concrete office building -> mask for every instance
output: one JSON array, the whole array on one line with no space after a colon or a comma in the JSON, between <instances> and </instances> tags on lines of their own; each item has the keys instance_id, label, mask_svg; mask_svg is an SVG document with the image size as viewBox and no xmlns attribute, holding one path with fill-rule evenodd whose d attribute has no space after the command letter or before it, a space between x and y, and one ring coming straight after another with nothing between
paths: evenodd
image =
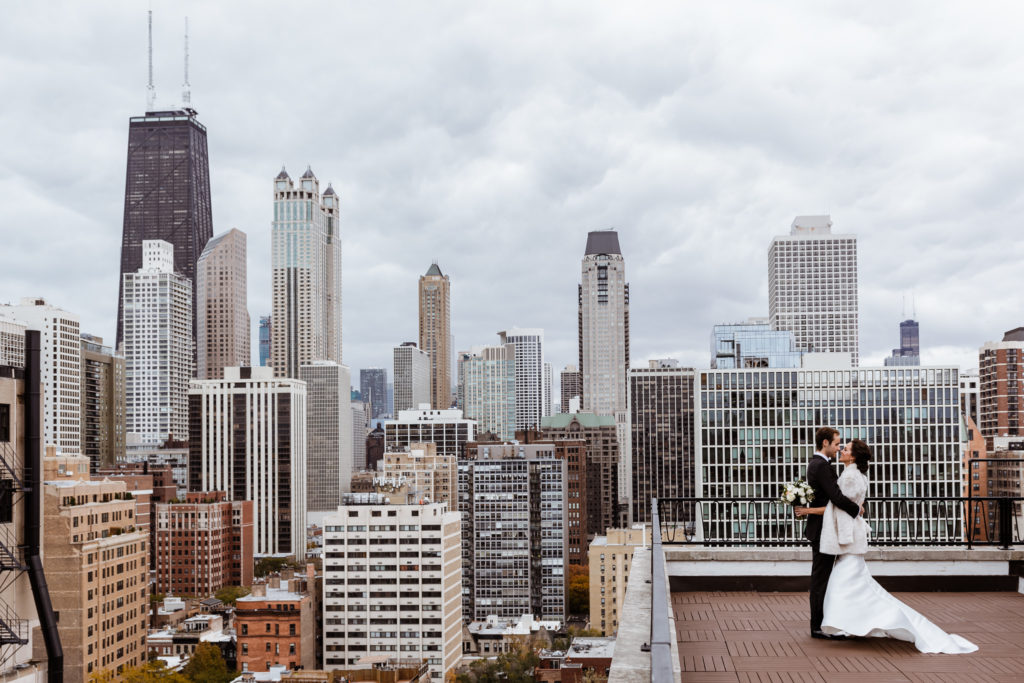
<instances>
[{"instance_id":1,"label":"concrete office building","mask_svg":"<svg viewBox=\"0 0 1024 683\"><path fill-rule=\"evenodd\" d=\"M390 504L384 496L373 493L346 495L336 514L324 520L324 555L323 662L327 670L351 668L365 657L388 656L427 660L431 680L441 683L460 661L462 646L460 539L460 514L439 503L422 504Z\"/></svg>"},{"instance_id":2,"label":"concrete office building","mask_svg":"<svg viewBox=\"0 0 1024 683\"><path fill-rule=\"evenodd\" d=\"M694 495L695 460L694 445L694 369L678 367L678 362L652 360L647 368L631 368L630 373L630 453L632 522L650 522L650 498L690 497Z\"/></svg>"},{"instance_id":3,"label":"concrete office building","mask_svg":"<svg viewBox=\"0 0 1024 683\"><path fill-rule=\"evenodd\" d=\"M544 389L542 417L546 417L558 411L553 407L553 365L549 362L545 362L543 366L544 374Z\"/></svg>"},{"instance_id":4,"label":"concrete office building","mask_svg":"<svg viewBox=\"0 0 1024 683\"><path fill-rule=\"evenodd\" d=\"M0 318L24 325L8 325L9 335L16 335L20 328L22 336L21 342L8 341L8 353L17 356L15 347L24 348L24 329L40 331L43 428L43 440L45 445L53 445L64 452L79 453L81 448L81 343L79 319L77 315L50 304L43 298L23 298L18 305L0 304ZM21 360L17 367L24 367L24 351Z\"/></svg>"},{"instance_id":5,"label":"concrete office building","mask_svg":"<svg viewBox=\"0 0 1024 683\"><path fill-rule=\"evenodd\" d=\"M184 502L166 502L155 505L154 533L156 561L154 567L156 575L155 591L163 594L209 596L226 586L251 586L253 581L254 556L253 549L253 501L229 501L224 491L188 493Z\"/></svg>"},{"instance_id":6,"label":"concrete office building","mask_svg":"<svg viewBox=\"0 0 1024 683\"><path fill-rule=\"evenodd\" d=\"M773 330L767 318L752 318L742 323L714 325L711 335L711 369L759 368L800 368L802 352L796 350L793 334L790 330Z\"/></svg>"},{"instance_id":7,"label":"concrete office building","mask_svg":"<svg viewBox=\"0 0 1024 683\"><path fill-rule=\"evenodd\" d=\"M430 404L430 358L426 352L418 348L414 342L405 342L393 348L394 413L419 408L422 404Z\"/></svg>"},{"instance_id":8,"label":"concrete office building","mask_svg":"<svg viewBox=\"0 0 1024 683\"><path fill-rule=\"evenodd\" d=\"M317 177L308 167L296 186L283 168L274 181L274 215L272 231L272 279L273 291L271 361L276 376L297 378L301 366L318 359L342 363L342 254L339 197L330 185L321 196Z\"/></svg>"},{"instance_id":9,"label":"concrete office building","mask_svg":"<svg viewBox=\"0 0 1024 683\"><path fill-rule=\"evenodd\" d=\"M234 228L213 238L205 246L196 265L197 378L202 379L220 379L223 375L223 368L247 366L251 363L250 340L250 319L247 307L247 266L246 233Z\"/></svg>"},{"instance_id":10,"label":"concrete office building","mask_svg":"<svg viewBox=\"0 0 1024 683\"><path fill-rule=\"evenodd\" d=\"M620 421L628 409L627 392L628 371L630 366L629 339L629 285L626 281L625 266L616 230L589 232L582 264L581 283L579 287L579 362L582 386L582 411L614 416Z\"/></svg>"},{"instance_id":11,"label":"concrete office building","mask_svg":"<svg viewBox=\"0 0 1024 683\"><path fill-rule=\"evenodd\" d=\"M498 333L500 346L510 344L514 346L515 406L515 430L537 429L541 418L547 414L545 410L544 345L544 331L538 328L514 328Z\"/></svg>"},{"instance_id":12,"label":"concrete office building","mask_svg":"<svg viewBox=\"0 0 1024 683\"><path fill-rule=\"evenodd\" d=\"M82 333L81 341L81 453L90 458L92 470L102 466L110 466L123 459L126 452L126 383L124 358L103 344L102 338Z\"/></svg>"},{"instance_id":13,"label":"concrete office building","mask_svg":"<svg viewBox=\"0 0 1024 683\"><path fill-rule=\"evenodd\" d=\"M145 642L148 625L149 534L136 525L136 504L124 482L90 480L88 458L76 455L46 458L43 510L43 555L46 559L46 577L54 610L61 616L58 625L64 656L64 681L83 683L93 674L108 671L115 675L127 668L143 665L147 660Z\"/></svg>"},{"instance_id":14,"label":"concrete office building","mask_svg":"<svg viewBox=\"0 0 1024 683\"><path fill-rule=\"evenodd\" d=\"M127 432L146 445L158 446L167 440L184 440L188 434L187 394L189 382L194 374L194 339L192 331L192 282L184 275L174 271L174 246L161 240L146 240L143 244L143 260L141 268L136 273L125 273L123 287L123 335L125 356Z\"/></svg>"},{"instance_id":15,"label":"concrete office building","mask_svg":"<svg viewBox=\"0 0 1024 683\"><path fill-rule=\"evenodd\" d=\"M360 393L363 401L369 402L371 407L369 418L372 421L389 414L387 390L387 371L383 368L367 368L360 370Z\"/></svg>"},{"instance_id":16,"label":"concrete office building","mask_svg":"<svg viewBox=\"0 0 1024 683\"><path fill-rule=\"evenodd\" d=\"M564 414L575 412L579 412L580 406L580 399L582 388L582 380L581 375L575 365L567 365L560 374L560 393L561 397L560 408L560 412ZM576 399L575 411L572 408L572 399Z\"/></svg>"},{"instance_id":17,"label":"concrete office building","mask_svg":"<svg viewBox=\"0 0 1024 683\"><path fill-rule=\"evenodd\" d=\"M851 353L853 367L859 365L857 237L851 234L833 234L831 217L827 215L814 216L797 216L792 223L790 235L774 237L769 250L769 316L772 329L791 331L798 351Z\"/></svg>"},{"instance_id":18,"label":"concrete office building","mask_svg":"<svg viewBox=\"0 0 1024 683\"><path fill-rule=\"evenodd\" d=\"M557 414L544 419L541 426L541 437L551 440L574 440L581 439L586 442L587 456L587 468L596 472L588 475L589 489L586 501L588 526L587 533L591 538L602 533L608 528L618 526L621 518L629 512L620 508L618 489L619 482L620 452L617 426L614 419L609 416L601 416L590 413Z\"/></svg>"},{"instance_id":19,"label":"concrete office building","mask_svg":"<svg viewBox=\"0 0 1024 683\"><path fill-rule=\"evenodd\" d=\"M1006 332L1000 342L988 342L979 349L979 427L988 444L989 450L993 450L993 438L1002 436L1017 437L1024 436L1024 383L1019 378L1019 369L1024 362L1024 326Z\"/></svg>"},{"instance_id":20,"label":"concrete office building","mask_svg":"<svg viewBox=\"0 0 1024 683\"><path fill-rule=\"evenodd\" d=\"M525 614L534 614L538 619L564 622L566 611L566 569L568 550L567 486L568 462L556 457L553 445L479 443L459 464L459 510L462 514L463 590L462 616L467 622L485 620L492 615L505 619L516 619Z\"/></svg>"},{"instance_id":21,"label":"concrete office building","mask_svg":"<svg viewBox=\"0 0 1024 683\"><path fill-rule=\"evenodd\" d=\"M467 418L476 421L478 432L491 432L502 440L512 440L515 431L516 417L515 347L512 343L499 346L488 346L474 347L469 351L459 352L459 380L462 402L461 408Z\"/></svg>"},{"instance_id":22,"label":"concrete office building","mask_svg":"<svg viewBox=\"0 0 1024 683\"><path fill-rule=\"evenodd\" d=\"M350 401L350 369L331 361L314 361L299 368L299 378L306 383L306 490L307 521L317 522L322 513L333 512L340 502L340 493L348 491L353 471L353 413Z\"/></svg>"},{"instance_id":23,"label":"concrete office building","mask_svg":"<svg viewBox=\"0 0 1024 683\"><path fill-rule=\"evenodd\" d=\"M363 401L351 401L351 411L352 471L356 472L367 469L367 438L370 431L370 404Z\"/></svg>"},{"instance_id":24,"label":"concrete office building","mask_svg":"<svg viewBox=\"0 0 1024 683\"><path fill-rule=\"evenodd\" d=\"M465 448L467 443L475 440L477 421L464 418L462 409L438 410L419 409L400 412L395 420L388 420L383 423L385 435L385 450L406 451L413 443L431 443L435 445L439 454L460 458L465 456Z\"/></svg>"},{"instance_id":25,"label":"concrete office building","mask_svg":"<svg viewBox=\"0 0 1024 683\"><path fill-rule=\"evenodd\" d=\"M430 399L431 407L436 410L451 408L451 363L452 353L450 303L450 284L448 276L443 274L435 261L419 280L419 348L429 355L430 367Z\"/></svg>"},{"instance_id":26,"label":"concrete office building","mask_svg":"<svg viewBox=\"0 0 1024 683\"><path fill-rule=\"evenodd\" d=\"M700 370L694 388L697 457L696 496L703 498L776 498L783 484L803 477L813 451L814 431L824 424L838 428L843 439L861 438L868 442L873 452L869 497L957 497L962 489L962 443L958 373L955 367L887 368L849 368L830 363L827 353L815 359L806 355L803 369ZM700 527L706 538L734 540L753 535L767 540L800 531L785 519L774 518L766 506L775 504L751 504L749 517L742 523L719 516L704 505ZM916 519L913 509L903 520L933 530L951 528L956 539L962 536L960 512L954 512L953 527L947 527L948 520ZM881 505L872 513L872 524L884 525L893 512Z\"/></svg>"},{"instance_id":27,"label":"concrete office building","mask_svg":"<svg viewBox=\"0 0 1024 683\"><path fill-rule=\"evenodd\" d=\"M251 500L254 507L254 552L258 555L294 556L297 561L304 559L306 544L306 465L307 457L306 384L299 380L275 377L273 368L225 368L223 380L193 380L189 393L191 431L189 441L189 487L192 492L225 491L230 501Z\"/></svg>"}]
</instances>

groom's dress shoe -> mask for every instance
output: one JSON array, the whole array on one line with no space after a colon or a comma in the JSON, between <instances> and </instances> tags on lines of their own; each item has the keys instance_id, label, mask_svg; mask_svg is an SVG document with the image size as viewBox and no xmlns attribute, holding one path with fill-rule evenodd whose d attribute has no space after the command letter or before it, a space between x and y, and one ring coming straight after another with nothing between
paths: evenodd
<instances>
[{"instance_id":1,"label":"groom's dress shoe","mask_svg":"<svg viewBox=\"0 0 1024 683\"><path fill-rule=\"evenodd\" d=\"M837 640L845 640L848 638L843 635L836 635L828 634L820 630L811 630L811 637L816 639Z\"/></svg>"}]
</instances>

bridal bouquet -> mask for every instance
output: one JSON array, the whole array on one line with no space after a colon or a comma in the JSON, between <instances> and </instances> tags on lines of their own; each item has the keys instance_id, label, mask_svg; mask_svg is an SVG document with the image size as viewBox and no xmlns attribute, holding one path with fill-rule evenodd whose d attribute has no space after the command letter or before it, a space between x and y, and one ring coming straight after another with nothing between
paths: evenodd
<instances>
[{"instance_id":1,"label":"bridal bouquet","mask_svg":"<svg viewBox=\"0 0 1024 683\"><path fill-rule=\"evenodd\" d=\"M784 485L780 493L779 502L789 505L796 506L807 506L814 498L813 488L803 479L800 479Z\"/></svg>"}]
</instances>

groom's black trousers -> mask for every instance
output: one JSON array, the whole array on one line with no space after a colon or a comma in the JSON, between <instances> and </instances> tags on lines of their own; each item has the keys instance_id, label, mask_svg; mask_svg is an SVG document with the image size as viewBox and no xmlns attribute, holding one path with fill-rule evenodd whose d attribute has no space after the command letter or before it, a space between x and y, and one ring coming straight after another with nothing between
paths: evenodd
<instances>
[{"instance_id":1,"label":"groom's black trousers","mask_svg":"<svg viewBox=\"0 0 1024 683\"><path fill-rule=\"evenodd\" d=\"M819 549L820 540L812 542L812 566L810 588L810 626L812 631L820 630L822 625L824 600L830 576L837 556L821 553Z\"/></svg>"}]
</instances>

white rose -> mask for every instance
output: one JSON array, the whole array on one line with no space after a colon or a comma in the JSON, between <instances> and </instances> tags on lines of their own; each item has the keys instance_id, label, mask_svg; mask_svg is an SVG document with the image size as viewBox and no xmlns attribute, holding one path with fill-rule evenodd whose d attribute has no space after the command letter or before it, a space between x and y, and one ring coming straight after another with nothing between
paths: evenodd
<instances>
[{"instance_id":1,"label":"white rose","mask_svg":"<svg viewBox=\"0 0 1024 683\"><path fill-rule=\"evenodd\" d=\"M795 499L795 494L792 492L787 492L786 497L787 501L792 503Z\"/></svg>"}]
</instances>

